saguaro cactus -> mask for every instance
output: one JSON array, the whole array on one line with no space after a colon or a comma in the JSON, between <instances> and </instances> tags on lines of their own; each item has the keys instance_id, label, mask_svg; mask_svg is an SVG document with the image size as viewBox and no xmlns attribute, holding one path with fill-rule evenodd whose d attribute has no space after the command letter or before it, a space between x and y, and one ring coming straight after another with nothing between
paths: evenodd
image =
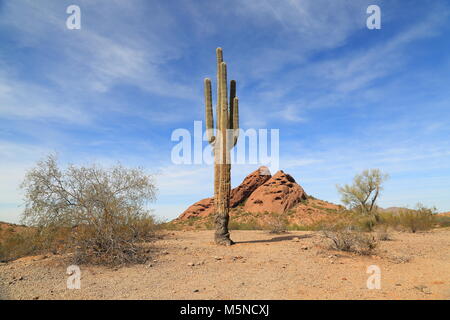
<instances>
[{"instance_id":1,"label":"saguaro cactus","mask_svg":"<svg viewBox=\"0 0 450 320\"><path fill-rule=\"evenodd\" d=\"M227 75L227 67L225 62L223 62L223 55L221 47L216 49L217 59L217 95L216 118L216 128L214 131L214 125L212 101L211 79L205 78L204 82L207 140L212 145L214 153L214 195L215 215L214 219L215 225L215 240L216 244L225 245L229 245L233 244L228 231L230 191L231 191L230 174L231 169L230 156L230 150L235 146L238 139L239 131L238 100L236 96L236 80L230 80L229 103L228 100Z\"/></svg>"}]
</instances>

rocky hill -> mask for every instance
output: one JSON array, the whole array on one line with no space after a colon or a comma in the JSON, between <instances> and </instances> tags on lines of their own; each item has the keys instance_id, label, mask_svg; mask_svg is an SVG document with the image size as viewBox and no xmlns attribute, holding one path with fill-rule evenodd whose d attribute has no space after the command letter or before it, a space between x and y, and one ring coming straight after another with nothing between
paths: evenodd
<instances>
[{"instance_id":1,"label":"rocky hill","mask_svg":"<svg viewBox=\"0 0 450 320\"><path fill-rule=\"evenodd\" d=\"M27 227L23 225L19 225L0 221L0 242L4 240L14 234L22 232L28 228L29 227Z\"/></svg>"},{"instance_id":2,"label":"rocky hill","mask_svg":"<svg viewBox=\"0 0 450 320\"><path fill-rule=\"evenodd\" d=\"M267 167L261 167L248 175L238 187L231 190L230 204L231 208L230 214L232 223L255 224L262 225L274 217L281 217L286 220L287 224L301 226L308 226L327 219L336 217L337 212L343 208L341 206L317 199L307 195L303 188L298 184L292 176L280 170L272 176ZM171 223L201 227L204 225L212 223L212 216L214 212L214 202L213 198L206 198L195 203L189 207L176 219Z\"/></svg>"}]
</instances>

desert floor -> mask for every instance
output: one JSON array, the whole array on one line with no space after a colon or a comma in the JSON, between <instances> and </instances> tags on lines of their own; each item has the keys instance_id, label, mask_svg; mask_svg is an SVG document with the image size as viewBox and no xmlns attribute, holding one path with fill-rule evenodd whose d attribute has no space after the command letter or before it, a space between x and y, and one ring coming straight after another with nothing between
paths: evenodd
<instances>
[{"instance_id":1,"label":"desert floor","mask_svg":"<svg viewBox=\"0 0 450 320\"><path fill-rule=\"evenodd\" d=\"M153 261L147 264L113 269L103 267L81 266L81 290L67 290L66 260L60 256L48 256L26 257L0 266L0 298L7 299L450 299L450 229L438 229L430 232L414 234L406 233L392 233L393 241L381 241L375 256L361 256L329 250L327 240L322 237L320 232L292 232L277 236L263 231L232 231L232 238L238 243L230 247L217 247L211 242L213 231L180 231L168 232L153 245L158 249ZM367 269L372 264L381 268L381 289L367 290L366 282L369 276Z\"/></svg>"}]
</instances>

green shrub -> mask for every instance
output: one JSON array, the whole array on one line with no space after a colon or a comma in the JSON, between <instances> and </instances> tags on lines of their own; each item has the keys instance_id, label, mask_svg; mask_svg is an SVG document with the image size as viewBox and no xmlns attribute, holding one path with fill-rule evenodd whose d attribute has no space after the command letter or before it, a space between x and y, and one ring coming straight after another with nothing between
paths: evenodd
<instances>
[{"instance_id":1,"label":"green shrub","mask_svg":"<svg viewBox=\"0 0 450 320\"><path fill-rule=\"evenodd\" d=\"M410 209L405 209L400 212L398 216L399 225L405 228L411 232L414 233L418 231L424 231L433 228L435 221L435 208L427 208L420 204L418 204L416 210Z\"/></svg>"},{"instance_id":2,"label":"green shrub","mask_svg":"<svg viewBox=\"0 0 450 320\"><path fill-rule=\"evenodd\" d=\"M359 231L367 232L371 232L375 230L374 229L377 223L375 216L370 216L358 215L354 217L353 228Z\"/></svg>"},{"instance_id":3,"label":"green shrub","mask_svg":"<svg viewBox=\"0 0 450 320\"><path fill-rule=\"evenodd\" d=\"M437 215L434 217L436 225L438 225L440 227L450 227L450 216L438 215Z\"/></svg>"}]
</instances>

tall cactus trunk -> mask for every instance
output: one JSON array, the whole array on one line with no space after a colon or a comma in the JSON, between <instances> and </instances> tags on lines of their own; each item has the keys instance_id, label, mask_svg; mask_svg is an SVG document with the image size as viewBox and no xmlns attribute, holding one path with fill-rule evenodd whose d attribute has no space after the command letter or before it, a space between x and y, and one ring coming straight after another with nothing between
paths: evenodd
<instances>
[{"instance_id":1,"label":"tall cactus trunk","mask_svg":"<svg viewBox=\"0 0 450 320\"><path fill-rule=\"evenodd\" d=\"M229 208L231 185L231 172L230 149L236 144L239 132L238 115L238 99L236 96L236 83L233 79L230 83L230 103L228 103L227 72L226 64L223 60L222 49L217 47L217 85L216 128L214 136L214 126L212 104L211 79L205 79L206 126L208 142L213 145L214 157L214 195L215 215L214 219L215 223L215 243L221 245L230 245L234 243L230 238L228 227L229 217Z\"/></svg>"}]
</instances>

